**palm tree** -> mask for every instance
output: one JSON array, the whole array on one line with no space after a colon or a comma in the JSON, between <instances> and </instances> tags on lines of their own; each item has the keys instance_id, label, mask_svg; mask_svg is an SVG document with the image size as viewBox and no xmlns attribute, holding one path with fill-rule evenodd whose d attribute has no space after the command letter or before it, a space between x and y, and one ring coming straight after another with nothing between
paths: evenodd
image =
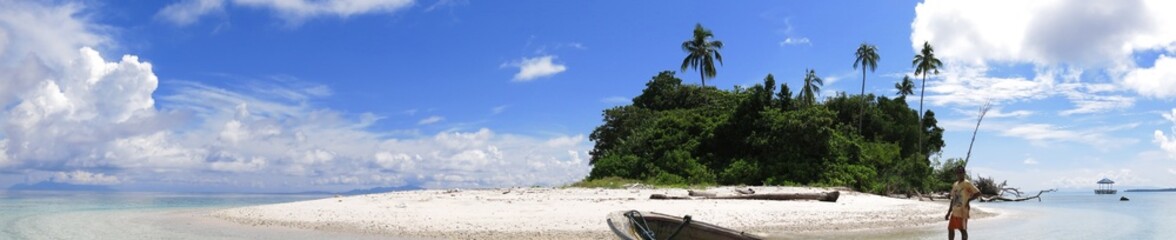
<instances>
[{"instance_id":1,"label":"palm tree","mask_svg":"<svg viewBox=\"0 0 1176 240\"><path fill-rule=\"evenodd\" d=\"M926 40L920 54L915 55L911 64L916 67L915 74L918 75L922 75L922 86L920 89L920 99L919 120L920 136L924 132L925 126L923 126L923 102L925 90L925 84L926 78L928 73L939 74L938 69L942 67L942 62L934 56L934 50ZM919 139L919 151L923 153L923 138L922 135Z\"/></svg>"},{"instance_id":2,"label":"palm tree","mask_svg":"<svg viewBox=\"0 0 1176 240\"><path fill-rule=\"evenodd\" d=\"M816 94L819 93L820 89L823 84L823 80L816 75L814 70L809 69L804 79L804 85L801 92L799 97L805 106L811 106L815 104L816 100Z\"/></svg>"},{"instance_id":3,"label":"palm tree","mask_svg":"<svg viewBox=\"0 0 1176 240\"><path fill-rule=\"evenodd\" d=\"M913 82L909 76L904 75L902 81L898 83L895 83L895 88L899 91L895 93L904 98L908 95L913 95Z\"/></svg>"},{"instance_id":4,"label":"palm tree","mask_svg":"<svg viewBox=\"0 0 1176 240\"><path fill-rule=\"evenodd\" d=\"M862 99L862 103L859 118L859 130L862 129L862 122L864 118L864 110L866 106L866 98L864 94L864 90L866 69L869 68L872 72L876 70L878 61L881 57L877 54L877 50L876 46L863 42L857 50L855 54L856 58L853 66L856 70L860 63L863 74L861 93Z\"/></svg>"},{"instance_id":5,"label":"palm tree","mask_svg":"<svg viewBox=\"0 0 1176 240\"><path fill-rule=\"evenodd\" d=\"M699 71L702 84L705 88L705 78L712 78L716 76L716 71L714 61L715 59L722 65L722 58L719 51L724 45L720 40L708 41L709 38L713 38L713 34L710 30L706 29L700 24L696 24L693 34L693 38L682 43L682 50L688 53L681 66L681 71L685 71L689 67L693 68Z\"/></svg>"},{"instance_id":6,"label":"palm tree","mask_svg":"<svg viewBox=\"0 0 1176 240\"><path fill-rule=\"evenodd\" d=\"M915 75L922 75L922 86L920 89L920 108L919 112L921 120L923 112L923 101L925 90L925 84L926 78L928 73L939 74L938 69L942 67L942 62L934 56L934 51L931 45L926 40L920 54L915 55L912 64L916 68Z\"/></svg>"}]
</instances>

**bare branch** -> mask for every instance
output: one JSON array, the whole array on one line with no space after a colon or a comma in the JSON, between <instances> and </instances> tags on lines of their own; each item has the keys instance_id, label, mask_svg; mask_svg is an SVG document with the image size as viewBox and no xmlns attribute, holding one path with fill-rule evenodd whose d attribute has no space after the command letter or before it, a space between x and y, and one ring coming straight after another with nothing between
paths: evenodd
<instances>
[{"instance_id":1,"label":"bare branch","mask_svg":"<svg viewBox=\"0 0 1176 240\"><path fill-rule=\"evenodd\" d=\"M970 158L972 150L978 130L983 119L986 114L991 108L991 102L987 102L982 106L980 107L979 112L977 123L973 133L965 159L963 165L966 168Z\"/></svg>"}]
</instances>

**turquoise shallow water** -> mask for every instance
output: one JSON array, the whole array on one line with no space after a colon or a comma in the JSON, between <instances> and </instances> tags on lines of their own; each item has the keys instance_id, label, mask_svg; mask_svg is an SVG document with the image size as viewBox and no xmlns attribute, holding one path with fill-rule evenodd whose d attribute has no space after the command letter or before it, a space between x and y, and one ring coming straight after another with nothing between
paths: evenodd
<instances>
[{"instance_id":1,"label":"turquoise shallow water","mask_svg":"<svg viewBox=\"0 0 1176 240\"><path fill-rule=\"evenodd\" d=\"M1120 193L1116 195L1097 195L1091 192L1044 193L1042 201L987 203L973 203L976 206L1004 213L998 217L974 220L969 225L970 239L1176 239L1176 197L1176 193ZM855 239L947 239L946 220L941 224L916 229L885 233L858 232L844 237ZM1127 196L1131 201L1119 201L1119 196Z\"/></svg>"},{"instance_id":2,"label":"turquoise shallow water","mask_svg":"<svg viewBox=\"0 0 1176 240\"><path fill-rule=\"evenodd\" d=\"M976 226L974 236L989 235L996 237L991 239L1176 239L1176 193L1121 193L1114 195L1096 195L1090 192L1047 194L1042 202L999 203L985 203L998 207L1002 207L1021 212L1023 216L1013 216L1005 222L996 221ZM1119 201L1119 196L1127 196L1131 201Z\"/></svg>"},{"instance_id":3,"label":"turquoise shallow water","mask_svg":"<svg viewBox=\"0 0 1176 240\"><path fill-rule=\"evenodd\" d=\"M0 239L220 239L232 239L251 238L248 232L226 232L211 228L185 228L181 226L192 224L191 218L175 213L180 212L284 202L321 198L326 196L294 195L235 194L125 193L50 192L0 192Z\"/></svg>"}]
</instances>

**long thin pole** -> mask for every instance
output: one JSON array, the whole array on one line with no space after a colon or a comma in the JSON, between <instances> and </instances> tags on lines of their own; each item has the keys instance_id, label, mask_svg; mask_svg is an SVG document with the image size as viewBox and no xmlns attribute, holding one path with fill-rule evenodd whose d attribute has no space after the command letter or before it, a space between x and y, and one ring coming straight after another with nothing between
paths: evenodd
<instances>
[{"instance_id":1,"label":"long thin pole","mask_svg":"<svg viewBox=\"0 0 1176 240\"><path fill-rule=\"evenodd\" d=\"M991 107L991 102L988 102L980 108L977 123L972 136L963 166L966 168L967 165L970 160L972 150L978 130L982 121L984 117Z\"/></svg>"}]
</instances>

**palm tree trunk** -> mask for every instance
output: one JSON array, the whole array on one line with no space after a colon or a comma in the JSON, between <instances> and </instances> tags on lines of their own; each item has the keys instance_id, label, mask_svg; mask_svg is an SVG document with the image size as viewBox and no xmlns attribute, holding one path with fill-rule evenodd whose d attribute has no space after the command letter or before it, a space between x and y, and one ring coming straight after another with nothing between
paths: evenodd
<instances>
[{"instance_id":1,"label":"palm tree trunk","mask_svg":"<svg viewBox=\"0 0 1176 240\"><path fill-rule=\"evenodd\" d=\"M924 135L925 128L923 125L923 105L925 90L926 72L924 72L921 85L920 92L920 109L918 114L919 118L919 147L918 152L925 155L923 147L924 139L923 133Z\"/></svg>"},{"instance_id":2,"label":"palm tree trunk","mask_svg":"<svg viewBox=\"0 0 1176 240\"><path fill-rule=\"evenodd\" d=\"M858 127L859 133L865 132L863 130L863 120L865 116L864 114L864 110L867 102L864 94L865 74L865 65L864 63L862 67L863 73L863 77L861 91L861 97L863 98L859 115L859 129Z\"/></svg>"},{"instance_id":3,"label":"palm tree trunk","mask_svg":"<svg viewBox=\"0 0 1176 240\"><path fill-rule=\"evenodd\" d=\"M699 69L701 82L702 83L702 87L705 87L705 77L704 73L701 68Z\"/></svg>"}]
</instances>

